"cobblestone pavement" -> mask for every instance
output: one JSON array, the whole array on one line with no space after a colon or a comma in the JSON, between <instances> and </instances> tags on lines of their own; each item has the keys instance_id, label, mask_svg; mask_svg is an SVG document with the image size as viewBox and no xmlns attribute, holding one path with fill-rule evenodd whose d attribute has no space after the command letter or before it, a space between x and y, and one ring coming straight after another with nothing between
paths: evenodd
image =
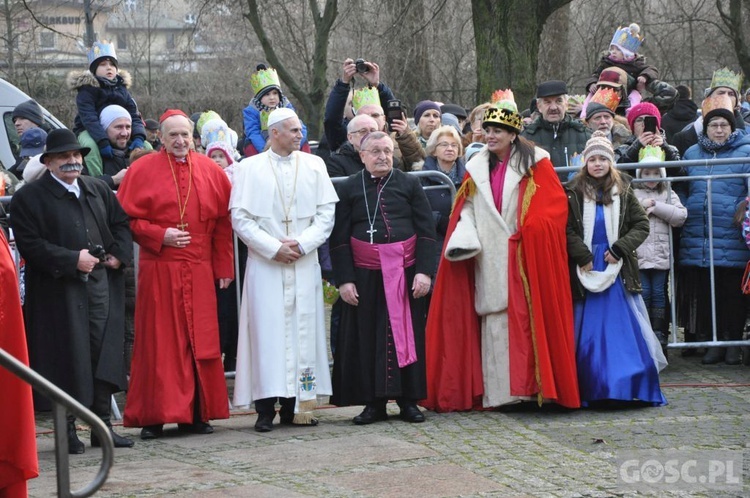
<instances>
[{"instance_id":1,"label":"cobblestone pavement","mask_svg":"<svg viewBox=\"0 0 750 498\"><path fill-rule=\"evenodd\" d=\"M745 457L732 472L742 483L732 489L716 489L688 484L680 478L675 485L652 486L651 493L656 496L750 496L750 447L746 441L750 427L750 368L745 366L702 366L697 358L679 358L679 352L672 351L672 363L661 375L669 405L663 408L562 410L552 407L522 406L503 411L438 414L428 412L425 424L409 424L393 416L389 421L358 427L350 422L362 407L321 407L317 413L321 425L311 428L277 426L273 432L263 434L254 432L255 413L234 411L230 420L215 421L213 436L180 435L169 425L163 438L150 441L137 440L138 430L119 428L120 433L136 438L135 448L115 450L115 463L108 480L97 496L174 496L299 497L306 496L365 497L509 496L572 497L636 496L639 491L623 483L619 459L628 451L640 457L653 449L656 461L664 462L670 453L686 459L689 451L699 451L698 458L707 459L711 450ZM38 416L40 477L30 482L30 496L55 496L55 466L50 417ZM82 429L79 433L87 444L85 455L71 456L71 480L75 490L95 476L101 453L88 446L88 432ZM399 408L391 403L389 413L396 416Z\"/></svg>"}]
</instances>

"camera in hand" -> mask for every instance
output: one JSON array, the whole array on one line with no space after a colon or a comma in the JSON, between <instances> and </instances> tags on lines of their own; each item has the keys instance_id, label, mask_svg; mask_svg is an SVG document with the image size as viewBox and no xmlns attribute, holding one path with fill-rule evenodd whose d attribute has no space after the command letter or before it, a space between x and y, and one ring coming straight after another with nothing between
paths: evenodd
<instances>
[{"instance_id":1,"label":"camera in hand","mask_svg":"<svg viewBox=\"0 0 750 498\"><path fill-rule=\"evenodd\" d=\"M106 260L106 252L102 245L95 245L89 249L89 254L99 259L99 262L102 263ZM81 272L79 270L78 274L80 281L87 282L89 278L89 273Z\"/></svg>"},{"instance_id":2,"label":"camera in hand","mask_svg":"<svg viewBox=\"0 0 750 498\"><path fill-rule=\"evenodd\" d=\"M400 100L396 99L392 99L387 101L385 114L389 129L392 128L393 122L394 119L401 120L404 118L402 105Z\"/></svg>"},{"instance_id":3,"label":"camera in hand","mask_svg":"<svg viewBox=\"0 0 750 498\"><path fill-rule=\"evenodd\" d=\"M355 60L356 71L361 74L369 72L369 68L366 62L363 58L359 58Z\"/></svg>"}]
</instances>

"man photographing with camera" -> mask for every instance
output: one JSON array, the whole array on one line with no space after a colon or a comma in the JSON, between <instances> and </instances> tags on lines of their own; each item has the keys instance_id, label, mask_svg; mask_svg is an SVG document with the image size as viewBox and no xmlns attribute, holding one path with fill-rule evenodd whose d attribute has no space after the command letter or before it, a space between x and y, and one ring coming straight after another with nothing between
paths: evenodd
<instances>
[{"instance_id":1,"label":"man photographing with camera","mask_svg":"<svg viewBox=\"0 0 750 498\"><path fill-rule=\"evenodd\" d=\"M348 139L347 127L349 120L345 118L345 109L351 92L353 93L352 102L354 114L358 116L367 115L377 121L378 131L393 132L392 137L396 143L394 158L398 168L408 171L415 165L424 160L424 151L409 127L399 101L397 101L389 87L380 81L380 69L378 64L360 58L356 59L347 58L343 63L342 76L335 82L326 105L324 124L326 136L331 150L336 152ZM367 82L367 87L352 91L354 76L359 76ZM385 107L401 117L397 119L389 119L387 128ZM395 104L396 102L400 111L396 111Z\"/></svg>"},{"instance_id":2,"label":"man photographing with camera","mask_svg":"<svg viewBox=\"0 0 750 498\"><path fill-rule=\"evenodd\" d=\"M131 262L133 244L127 217L110 188L101 180L81 175L84 157L91 149L80 146L74 133L65 128L48 133L45 152L40 159L47 170L41 178L26 185L14 195L10 206L11 224L19 251L26 262L26 278L25 319L31 367L91 410L109 426L116 447L132 447L133 441L112 432L110 421L110 399L112 394L126 388L123 348L124 334L124 287L123 266ZM74 416L68 415L68 453L79 454L85 451L84 445L77 437ZM98 438L92 433L91 446L101 446Z\"/></svg>"}]
</instances>

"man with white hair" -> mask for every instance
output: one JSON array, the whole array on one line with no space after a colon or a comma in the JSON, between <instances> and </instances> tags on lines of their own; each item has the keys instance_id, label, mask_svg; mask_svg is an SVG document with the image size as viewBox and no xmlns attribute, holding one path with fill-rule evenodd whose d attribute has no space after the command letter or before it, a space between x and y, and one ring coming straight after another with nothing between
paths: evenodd
<instances>
[{"instance_id":1,"label":"man with white hair","mask_svg":"<svg viewBox=\"0 0 750 498\"><path fill-rule=\"evenodd\" d=\"M117 105L109 105L103 109L99 115L99 121L106 134L113 152L111 157L102 157L98 147L88 131L82 132L78 137L78 141L82 146L90 148L92 152L85 158L85 165L89 175L103 180L114 190L116 190L125 174L130 163L130 147L132 140L132 118L130 114L124 107ZM142 149L149 150L153 149L150 143L145 142ZM137 149L141 154L141 147Z\"/></svg>"},{"instance_id":2,"label":"man with white hair","mask_svg":"<svg viewBox=\"0 0 750 498\"><path fill-rule=\"evenodd\" d=\"M377 121L368 115L363 114L356 116L349 121L347 125L347 141L336 151L332 153L328 160L327 165L328 174L331 178L349 176L364 169L364 164L359 156L360 144L365 135L380 130Z\"/></svg>"},{"instance_id":3,"label":"man with white hair","mask_svg":"<svg viewBox=\"0 0 750 498\"><path fill-rule=\"evenodd\" d=\"M131 165L118 190L118 198L129 218L134 238L140 247L135 325L136 337L128 396L124 414L124 426L141 428L141 440L162 437L164 423L178 423L178 431L196 434L209 434L214 431L208 420L228 418L227 392L220 349L215 283L222 289L227 288L234 277L232 233L228 207L231 184L222 169L208 157L193 151L193 124L184 112L171 108L160 117L160 131L163 147L159 152L141 157Z\"/></svg>"},{"instance_id":4,"label":"man with white hair","mask_svg":"<svg viewBox=\"0 0 750 498\"><path fill-rule=\"evenodd\" d=\"M241 308L234 399L235 406L244 406L254 402L258 416L254 430L261 432L273 431L276 400L280 401L281 424L318 425L311 412L320 398L332 394L326 340L321 273L316 250L328 237L333 227L335 203L339 200L320 157L299 152L303 128L296 114L289 108L279 108L270 113L268 123L270 147L267 151L244 160L238 165L230 202L232 225L237 234L248 247L248 259Z\"/></svg>"}]
</instances>

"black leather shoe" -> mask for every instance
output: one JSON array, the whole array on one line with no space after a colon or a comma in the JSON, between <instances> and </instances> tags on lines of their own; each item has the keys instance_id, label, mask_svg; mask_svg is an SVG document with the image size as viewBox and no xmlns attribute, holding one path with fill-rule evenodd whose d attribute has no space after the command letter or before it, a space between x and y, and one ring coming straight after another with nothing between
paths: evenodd
<instances>
[{"instance_id":1,"label":"black leather shoe","mask_svg":"<svg viewBox=\"0 0 750 498\"><path fill-rule=\"evenodd\" d=\"M741 348L736 346L728 347L726 351L725 358L725 364L730 365L740 365L742 361L741 358Z\"/></svg>"},{"instance_id":2,"label":"black leather shoe","mask_svg":"<svg viewBox=\"0 0 750 498\"><path fill-rule=\"evenodd\" d=\"M83 454L85 451L85 446L83 442L78 438L75 427L69 424L67 429L68 447L68 454Z\"/></svg>"},{"instance_id":3,"label":"black leather shoe","mask_svg":"<svg viewBox=\"0 0 750 498\"><path fill-rule=\"evenodd\" d=\"M204 422L196 422L192 424L178 424L178 431L186 433L197 434L211 434L214 432L214 428L208 423Z\"/></svg>"},{"instance_id":4,"label":"black leather shoe","mask_svg":"<svg viewBox=\"0 0 750 498\"><path fill-rule=\"evenodd\" d=\"M129 448L134 446L134 441L126 437L119 435L110 427L109 429L112 437L115 448ZM91 434L91 447L100 447L101 443L96 433L92 431Z\"/></svg>"},{"instance_id":5,"label":"black leather shoe","mask_svg":"<svg viewBox=\"0 0 750 498\"><path fill-rule=\"evenodd\" d=\"M259 413L254 427L256 432L269 432L273 430L273 421L275 417L275 412L271 413Z\"/></svg>"},{"instance_id":6,"label":"black leather shoe","mask_svg":"<svg viewBox=\"0 0 750 498\"><path fill-rule=\"evenodd\" d=\"M382 407L378 407L368 404L361 413L353 418L353 423L357 425L368 425L380 421L384 421L388 419L388 416L384 406Z\"/></svg>"},{"instance_id":7,"label":"black leather shoe","mask_svg":"<svg viewBox=\"0 0 750 498\"><path fill-rule=\"evenodd\" d=\"M143 427L140 434L140 439L145 440L156 439L162 437L163 433L163 425L152 425Z\"/></svg>"},{"instance_id":8,"label":"black leather shoe","mask_svg":"<svg viewBox=\"0 0 750 498\"><path fill-rule=\"evenodd\" d=\"M402 407L400 413L399 417L403 420L412 423L420 423L425 421L425 417L424 415L415 404L409 404Z\"/></svg>"},{"instance_id":9,"label":"black leather shoe","mask_svg":"<svg viewBox=\"0 0 750 498\"><path fill-rule=\"evenodd\" d=\"M726 352L726 348L718 347L710 347L707 352L702 359L701 363L705 365L715 364L719 363L725 359Z\"/></svg>"}]
</instances>

